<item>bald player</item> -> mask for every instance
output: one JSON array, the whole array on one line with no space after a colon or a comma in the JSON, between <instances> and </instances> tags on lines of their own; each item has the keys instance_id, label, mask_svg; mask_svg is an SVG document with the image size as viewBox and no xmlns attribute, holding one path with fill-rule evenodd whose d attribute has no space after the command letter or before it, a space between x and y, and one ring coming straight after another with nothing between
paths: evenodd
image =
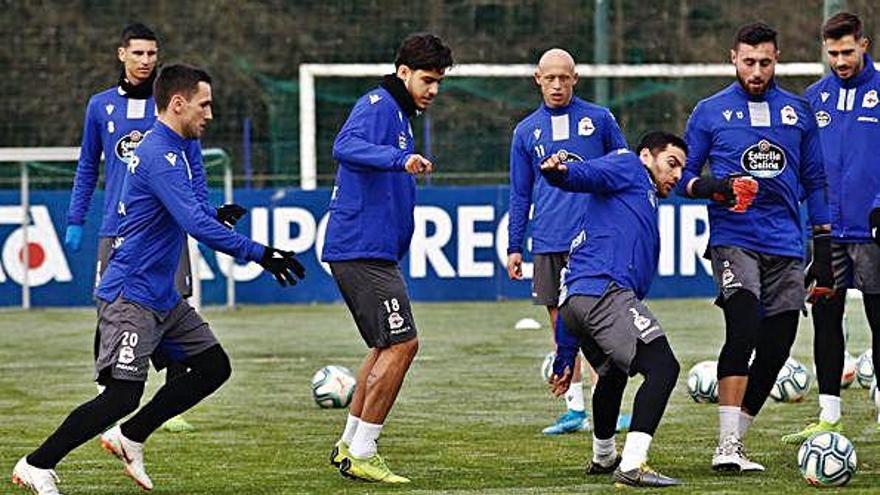
<instances>
[{"instance_id":1,"label":"bald player","mask_svg":"<svg viewBox=\"0 0 880 495\"><path fill-rule=\"evenodd\" d=\"M540 57L534 77L542 96L542 104L515 127L510 154L510 179L508 273L512 280L523 279L523 252L530 209L534 206L531 222L533 269L532 297L535 304L546 306L554 334L560 288L560 272L566 264L570 244L577 232L586 202L586 193L570 193L550 186L540 173L540 165L549 157L557 155L566 163L581 162L602 156L614 150L626 148L627 144L609 109L582 100L573 94L578 78L574 58L565 50L553 47ZM553 435L588 429L580 364L579 357L571 385L565 396L567 409L554 424L544 429L543 433ZM629 421L628 416L620 416L617 429L627 429Z\"/></svg>"}]
</instances>

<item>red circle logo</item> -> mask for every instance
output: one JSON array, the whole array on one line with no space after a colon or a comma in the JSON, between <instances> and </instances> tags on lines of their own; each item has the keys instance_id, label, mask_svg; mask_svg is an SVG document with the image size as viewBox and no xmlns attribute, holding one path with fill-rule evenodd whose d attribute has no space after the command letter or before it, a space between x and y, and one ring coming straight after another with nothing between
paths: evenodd
<instances>
[{"instance_id":1,"label":"red circle logo","mask_svg":"<svg viewBox=\"0 0 880 495\"><path fill-rule=\"evenodd\" d=\"M29 242L28 245L29 265L29 269L35 269L39 267L44 263L46 256L45 251L41 245L33 242ZM24 261L24 249L19 249L19 260L23 265Z\"/></svg>"}]
</instances>

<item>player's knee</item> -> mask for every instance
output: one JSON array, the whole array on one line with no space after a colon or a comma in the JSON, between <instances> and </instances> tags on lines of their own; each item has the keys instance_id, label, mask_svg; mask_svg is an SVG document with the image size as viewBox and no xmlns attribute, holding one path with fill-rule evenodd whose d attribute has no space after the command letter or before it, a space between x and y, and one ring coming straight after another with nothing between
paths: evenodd
<instances>
[{"instance_id":1,"label":"player's knee","mask_svg":"<svg viewBox=\"0 0 880 495\"><path fill-rule=\"evenodd\" d=\"M394 344L392 347L400 354L409 360L413 359L417 353L419 348L419 341L417 337L408 340L400 343Z\"/></svg>"},{"instance_id":2,"label":"player's knee","mask_svg":"<svg viewBox=\"0 0 880 495\"><path fill-rule=\"evenodd\" d=\"M722 347L718 362L718 367L717 371L719 379L731 376L744 376L748 375L748 362L749 358L747 346L741 344L736 342L727 341Z\"/></svg>"},{"instance_id":3,"label":"player's knee","mask_svg":"<svg viewBox=\"0 0 880 495\"><path fill-rule=\"evenodd\" d=\"M229 379L232 371L230 361L228 356L220 345L215 345L191 359L191 368L200 374L205 382L214 388L217 388Z\"/></svg>"},{"instance_id":4,"label":"player's knee","mask_svg":"<svg viewBox=\"0 0 880 495\"><path fill-rule=\"evenodd\" d=\"M116 418L121 418L132 413L138 408L144 389L144 382L119 380L110 378L111 379L105 380L106 388L101 395L105 402L108 411Z\"/></svg>"}]
</instances>

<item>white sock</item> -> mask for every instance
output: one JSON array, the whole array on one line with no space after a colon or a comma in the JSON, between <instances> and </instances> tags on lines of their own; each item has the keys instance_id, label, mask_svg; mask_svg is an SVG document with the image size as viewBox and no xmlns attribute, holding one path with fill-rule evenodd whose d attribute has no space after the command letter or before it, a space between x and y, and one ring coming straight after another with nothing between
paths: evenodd
<instances>
[{"instance_id":1,"label":"white sock","mask_svg":"<svg viewBox=\"0 0 880 495\"><path fill-rule=\"evenodd\" d=\"M354 457L360 459L365 459L371 457L377 453L377 441L381 433L383 426L382 424L373 424L360 420L352 439L349 450L350 454Z\"/></svg>"},{"instance_id":2,"label":"white sock","mask_svg":"<svg viewBox=\"0 0 880 495\"><path fill-rule=\"evenodd\" d=\"M652 440L652 436L646 433L640 432L630 432L626 434L626 439L621 457L620 470L625 472L638 468L647 461L647 453Z\"/></svg>"},{"instance_id":3,"label":"white sock","mask_svg":"<svg viewBox=\"0 0 880 495\"><path fill-rule=\"evenodd\" d=\"M733 435L739 438L740 407L736 406L719 406L718 410L719 414L719 442L728 436Z\"/></svg>"},{"instance_id":4,"label":"white sock","mask_svg":"<svg viewBox=\"0 0 880 495\"><path fill-rule=\"evenodd\" d=\"M585 411L585 403L583 389L583 382L574 383L573 381L565 395L565 399L567 407L570 410L581 412Z\"/></svg>"},{"instance_id":5,"label":"white sock","mask_svg":"<svg viewBox=\"0 0 880 495\"><path fill-rule=\"evenodd\" d=\"M825 394L819 394L819 404L821 409L820 414L820 420L831 423L835 423L839 421L841 416L841 397Z\"/></svg>"},{"instance_id":6,"label":"white sock","mask_svg":"<svg viewBox=\"0 0 880 495\"><path fill-rule=\"evenodd\" d=\"M738 436L742 439L746 434L753 422L756 417L749 415L744 411L740 410L739 414L738 423Z\"/></svg>"},{"instance_id":7,"label":"white sock","mask_svg":"<svg viewBox=\"0 0 880 495\"><path fill-rule=\"evenodd\" d=\"M593 462L600 462L605 459L616 457L616 443L614 435L608 439L599 439L594 434L592 438Z\"/></svg>"},{"instance_id":8,"label":"white sock","mask_svg":"<svg viewBox=\"0 0 880 495\"><path fill-rule=\"evenodd\" d=\"M360 419L350 414L348 414L346 423L344 431L341 438L342 442L349 447L352 443L354 435L360 422Z\"/></svg>"}]
</instances>

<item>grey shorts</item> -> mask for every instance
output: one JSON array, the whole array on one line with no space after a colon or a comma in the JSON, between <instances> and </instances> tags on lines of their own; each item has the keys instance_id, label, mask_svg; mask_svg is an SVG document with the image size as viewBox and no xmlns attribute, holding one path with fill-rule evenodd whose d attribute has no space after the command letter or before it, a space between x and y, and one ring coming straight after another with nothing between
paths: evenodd
<instances>
[{"instance_id":1,"label":"grey shorts","mask_svg":"<svg viewBox=\"0 0 880 495\"><path fill-rule=\"evenodd\" d=\"M384 348L413 339L418 336L404 279L396 263L382 260L355 260L330 263L332 274L363 338L369 348Z\"/></svg>"},{"instance_id":2,"label":"grey shorts","mask_svg":"<svg viewBox=\"0 0 880 495\"><path fill-rule=\"evenodd\" d=\"M219 343L209 326L193 308L183 299L166 315L119 297L111 303L99 299L97 328L99 343L95 366L97 379L107 372L115 379L134 381L146 381L150 359L158 371L172 362L183 362L188 358L199 354Z\"/></svg>"},{"instance_id":3,"label":"grey shorts","mask_svg":"<svg viewBox=\"0 0 880 495\"><path fill-rule=\"evenodd\" d=\"M179 294L184 298L188 298L192 296L192 278L191 265L188 247L186 243L184 244L175 277L175 286ZM96 268L95 287L97 287L104 272L108 264L112 254L113 237L100 237L98 241L98 258Z\"/></svg>"},{"instance_id":4,"label":"grey shorts","mask_svg":"<svg viewBox=\"0 0 880 495\"><path fill-rule=\"evenodd\" d=\"M738 290L744 289L752 293L760 302L764 311L763 316L767 317L788 311L803 311L806 292L804 285L804 268L802 259L765 254L738 247L724 246L710 247L708 253L713 267L713 277L719 289L719 296L715 303L720 306Z\"/></svg>"},{"instance_id":5,"label":"grey shorts","mask_svg":"<svg viewBox=\"0 0 880 495\"><path fill-rule=\"evenodd\" d=\"M556 307L558 304L561 282L560 277L562 269L566 266L568 259L568 252L559 252L555 253L535 254L533 258L533 269L532 296L534 304L538 305L551 306Z\"/></svg>"},{"instance_id":6,"label":"grey shorts","mask_svg":"<svg viewBox=\"0 0 880 495\"><path fill-rule=\"evenodd\" d=\"M569 297L559 310L560 314L567 329L582 338L582 349L586 358L600 376L605 376L615 366L629 375L631 364L636 355L638 342L648 343L665 334L659 322L646 306L638 299L632 291L611 284L601 297L576 295Z\"/></svg>"},{"instance_id":7,"label":"grey shorts","mask_svg":"<svg viewBox=\"0 0 880 495\"><path fill-rule=\"evenodd\" d=\"M855 288L866 294L880 294L880 246L872 242L867 243L832 243L832 259L835 277L835 288Z\"/></svg>"}]
</instances>

